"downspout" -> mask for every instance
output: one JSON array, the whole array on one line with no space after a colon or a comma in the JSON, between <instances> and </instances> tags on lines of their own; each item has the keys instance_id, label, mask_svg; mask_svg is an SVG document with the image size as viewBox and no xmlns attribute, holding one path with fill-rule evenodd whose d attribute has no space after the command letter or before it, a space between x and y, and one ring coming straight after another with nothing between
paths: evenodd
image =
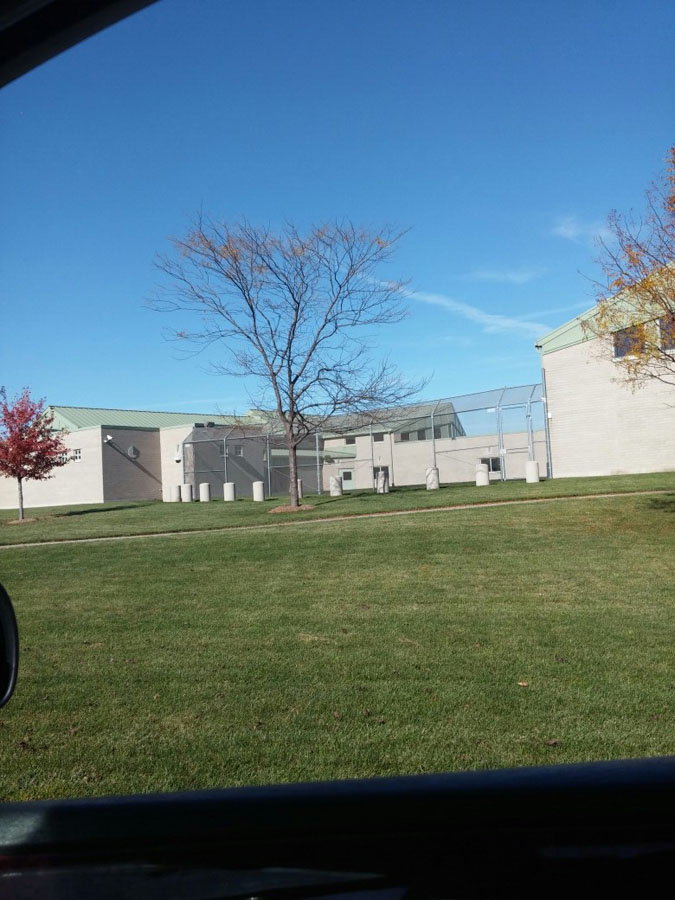
<instances>
[{"instance_id":1,"label":"downspout","mask_svg":"<svg viewBox=\"0 0 675 900\"><path fill-rule=\"evenodd\" d=\"M320 461L319 440L319 435L317 431L315 434L315 446L316 460L317 482L317 490L319 495L323 494L322 493L322 477Z\"/></svg>"},{"instance_id":2,"label":"downspout","mask_svg":"<svg viewBox=\"0 0 675 900\"><path fill-rule=\"evenodd\" d=\"M376 488L376 482L374 460L374 453L373 430L372 421L370 424L370 438L371 460L371 473L372 477L373 489L374 491Z\"/></svg>"},{"instance_id":3,"label":"downspout","mask_svg":"<svg viewBox=\"0 0 675 900\"><path fill-rule=\"evenodd\" d=\"M547 465L547 478L553 478L552 451L549 418L549 411L547 391L546 378L544 367L542 365L542 384L543 392L542 401L544 409L545 434Z\"/></svg>"},{"instance_id":4,"label":"downspout","mask_svg":"<svg viewBox=\"0 0 675 900\"><path fill-rule=\"evenodd\" d=\"M526 417L528 441L528 459L533 462L534 459L534 445L532 421L531 403L531 399L528 399L526 406Z\"/></svg>"}]
</instances>

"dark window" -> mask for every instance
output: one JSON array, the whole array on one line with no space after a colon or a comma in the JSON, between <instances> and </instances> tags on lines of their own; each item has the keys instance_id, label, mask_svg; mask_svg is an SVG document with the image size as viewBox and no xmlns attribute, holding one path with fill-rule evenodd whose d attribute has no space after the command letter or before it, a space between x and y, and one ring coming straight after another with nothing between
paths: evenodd
<instances>
[{"instance_id":1,"label":"dark window","mask_svg":"<svg viewBox=\"0 0 675 900\"><path fill-rule=\"evenodd\" d=\"M346 471L343 471L342 476L343 481L351 481L352 479L352 471L348 470L344 470Z\"/></svg>"},{"instance_id":2,"label":"dark window","mask_svg":"<svg viewBox=\"0 0 675 900\"><path fill-rule=\"evenodd\" d=\"M422 441L426 440L426 429L420 429L418 430L417 431L417 440Z\"/></svg>"},{"instance_id":3,"label":"dark window","mask_svg":"<svg viewBox=\"0 0 675 900\"><path fill-rule=\"evenodd\" d=\"M233 455L236 457L243 457L243 446L241 445L234 445L233 450Z\"/></svg>"},{"instance_id":4,"label":"dark window","mask_svg":"<svg viewBox=\"0 0 675 900\"><path fill-rule=\"evenodd\" d=\"M434 426L434 438L439 440L442 436L441 430L441 426Z\"/></svg>"},{"instance_id":5,"label":"dark window","mask_svg":"<svg viewBox=\"0 0 675 900\"><path fill-rule=\"evenodd\" d=\"M346 437L345 440L345 444L350 445L354 445L355 443L356 438L354 437Z\"/></svg>"},{"instance_id":6,"label":"dark window","mask_svg":"<svg viewBox=\"0 0 675 900\"><path fill-rule=\"evenodd\" d=\"M376 442L383 442L384 440L384 433L374 433L373 436L373 441Z\"/></svg>"},{"instance_id":7,"label":"dark window","mask_svg":"<svg viewBox=\"0 0 675 900\"><path fill-rule=\"evenodd\" d=\"M671 313L659 319L659 323L661 338L661 347L668 350L675 349L675 313Z\"/></svg>"},{"instance_id":8,"label":"dark window","mask_svg":"<svg viewBox=\"0 0 675 900\"><path fill-rule=\"evenodd\" d=\"M614 357L617 358L633 355L640 352L643 347L645 342L644 325L637 325L615 332L613 335Z\"/></svg>"},{"instance_id":9,"label":"dark window","mask_svg":"<svg viewBox=\"0 0 675 900\"><path fill-rule=\"evenodd\" d=\"M410 439L410 433L408 432L401 432L400 435L400 441L409 441Z\"/></svg>"},{"instance_id":10,"label":"dark window","mask_svg":"<svg viewBox=\"0 0 675 900\"><path fill-rule=\"evenodd\" d=\"M500 472L500 457L491 457L489 458L481 458L480 463L488 466L488 472Z\"/></svg>"},{"instance_id":11,"label":"dark window","mask_svg":"<svg viewBox=\"0 0 675 900\"><path fill-rule=\"evenodd\" d=\"M388 481L389 477L389 466L376 466L373 470L373 477L375 481L379 472L384 473Z\"/></svg>"}]
</instances>

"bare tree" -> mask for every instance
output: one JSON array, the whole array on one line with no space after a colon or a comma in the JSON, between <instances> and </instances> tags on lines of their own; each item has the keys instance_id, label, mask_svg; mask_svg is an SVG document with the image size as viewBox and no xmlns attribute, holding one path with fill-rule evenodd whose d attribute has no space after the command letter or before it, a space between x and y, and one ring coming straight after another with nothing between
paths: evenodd
<instances>
[{"instance_id":1,"label":"bare tree","mask_svg":"<svg viewBox=\"0 0 675 900\"><path fill-rule=\"evenodd\" d=\"M161 310L186 310L197 314L200 324L195 331L177 331L176 337L202 345L223 343L230 360L215 368L223 374L252 377L262 390L255 404L272 409L284 433L289 456L291 508L298 508L296 449L302 440L313 433L336 428L335 421L398 404L419 391L422 385L405 383L387 360L373 362L367 329L401 321L407 314L401 303L401 284L381 280L377 269L390 258L401 235L389 228L376 232L346 224L332 223L313 227L303 235L291 224L278 233L246 223L220 224L200 218L184 238L173 239L174 255L160 258L158 266L169 277L166 287L150 305Z\"/></svg>"},{"instance_id":2,"label":"bare tree","mask_svg":"<svg viewBox=\"0 0 675 900\"><path fill-rule=\"evenodd\" d=\"M611 213L608 223L611 239L601 242L602 252L601 262L605 275L594 314L585 324L587 331L610 345L625 381L634 389L654 379L675 386L675 145L668 153L666 171L662 178L650 186L646 193L646 211L641 217Z\"/></svg>"}]
</instances>

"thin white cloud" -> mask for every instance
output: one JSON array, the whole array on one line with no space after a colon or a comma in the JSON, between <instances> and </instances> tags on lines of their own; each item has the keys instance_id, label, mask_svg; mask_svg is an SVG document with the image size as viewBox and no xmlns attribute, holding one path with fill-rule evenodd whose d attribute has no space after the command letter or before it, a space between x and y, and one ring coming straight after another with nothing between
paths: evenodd
<instances>
[{"instance_id":1,"label":"thin white cloud","mask_svg":"<svg viewBox=\"0 0 675 900\"><path fill-rule=\"evenodd\" d=\"M512 332L523 336L539 338L543 332L548 331L550 326L535 322L524 321L519 318L488 313L474 306L452 298L446 295L419 291L402 291L405 296L418 301L443 308L480 326L485 333L499 333Z\"/></svg>"},{"instance_id":2,"label":"thin white cloud","mask_svg":"<svg viewBox=\"0 0 675 900\"><path fill-rule=\"evenodd\" d=\"M465 277L473 281L520 285L525 284L535 280L543 276L547 270L541 267L526 267L522 268L502 270L484 269L474 270Z\"/></svg>"},{"instance_id":3,"label":"thin white cloud","mask_svg":"<svg viewBox=\"0 0 675 900\"><path fill-rule=\"evenodd\" d=\"M576 243L583 243L587 242L594 243L598 240L607 240L612 234L603 222L592 222L584 223L575 215L568 216L562 216L557 218L550 232L554 235Z\"/></svg>"},{"instance_id":4,"label":"thin white cloud","mask_svg":"<svg viewBox=\"0 0 675 900\"><path fill-rule=\"evenodd\" d=\"M543 317L553 315L557 315L587 309L592 304L588 302L582 302L562 307L553 308L540 310L536 312L517 317L523 321L538 317Z\"/></svg>"}]
</instances>

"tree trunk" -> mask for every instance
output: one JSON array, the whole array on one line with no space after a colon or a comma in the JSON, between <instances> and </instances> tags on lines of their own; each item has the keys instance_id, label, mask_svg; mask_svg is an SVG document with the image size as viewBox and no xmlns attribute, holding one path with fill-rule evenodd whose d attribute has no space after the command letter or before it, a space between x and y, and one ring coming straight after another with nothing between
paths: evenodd
<instances>
[{"instance_id":1,"label":"tree trunk","mask_svg":"<svg viewBox=\"0 0 675 900\"><path fill-rule=\"evenodd\" d=\"M19 520L24 520L24 503L23 496L22 479L18 477L17 481L18 485L19 507Z\"/></svg>"},{"instance_id":2,"label":"tree trunk","mask_svg":"<svg viewBox=\"0 0 675 900\"><path fill-rule=\"evenodd\" d=\"M288 449L289 457L290 498L290 505L293 509L299 507L297 476L297 449L295 443L289 440L289 445Z\"/></svg>"}]
</instances>

